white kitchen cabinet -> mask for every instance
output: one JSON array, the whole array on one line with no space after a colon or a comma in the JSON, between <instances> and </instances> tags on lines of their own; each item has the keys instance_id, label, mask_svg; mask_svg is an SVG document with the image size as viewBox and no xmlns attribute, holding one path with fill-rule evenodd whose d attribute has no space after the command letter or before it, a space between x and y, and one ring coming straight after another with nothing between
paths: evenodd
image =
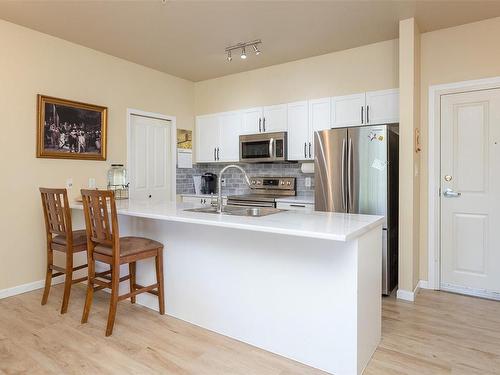
<instances>
[{"instance_id":1,"label":"white kitchen cabinet","mask_svg":"<svg viewBox=\"0 0 500 375\"><path fill-rule=\"evenodd\" d=\"M239 161L239 136L241 133L241 122L242 117L241 112L225 112L211 115L198 116L196 119L196 132L195 136L196 152L196 162L235 162Z\"/></svg>"},{"instance_id":2,"label":"white kitchen cabinet","mask_svg":"<svg viewBox=\"0 0 500 375\"><path fill-rule=\"evenodd\" d=\"M262 132L278 132L287 130L287 104L281 104L279 105L265 106L263 109Z\"/></svg>"},{"instance_id":3,"label":"white kitchen cabinet","mask_svg":"<svg viewBox=\"0 0 500 375\"><path fill-rule=\"evenodd\" d=\"M242 122L242 116L241 112L227 112L219 114L219 139L217 153L217 161L226 162L235 162L239 161L239 135L241 134Z\"/></svg>"},{"instance_id":4,"label":"white kitchen cabinet","mask_svg":"<svg viewBox=\"0 0 500 375\"><path fill-rule=\"evenodd\" d=\"M309 110L307 101L301 101L299 102L290 103L287 105L288 117L288 160L303 160L308 159L308 145L310 141L310 131L308 110Z\"/></svg>"},{"instance_id":5,"label":"white kitchen cabinet","mask_svg":"<svg viewBox=\"0 0 500 375\"><path fill-rule=\"evenodd\" d=\"M366 94L366 124L378 124L399 123L399 89L391 89L389 90L384 90L368 92Z\"/></svg>"},{"instance_id":6,"label":"white kitchen cabinet","mask_svg":"<svg viewBox=\"0 0 500 375\"><path fill-rule=\"evenodd\" d=\"M301 101L288 104L288 160L310 160L314 159L314 131L322 130L331 128L331 119L330 98L323 98L307 101Z\"/></svg>"},{"instance_id":7,"label":"white kitchen cabinet","mask_svg":"<svg viewBox=\"0 0 500 375\"><path fill-rule=\"evenodd\" d=\"M360 126L365 124L365 110L366 100L365 93L333 97L331 103L331 107L332 127L338 128L341 127Z\"/></svg>"},{"instance_id":8,"label":"white kitchen cabinet","mask_svg":"<svg viewBox=\"0 0 500 375\"><path fill-rule=\"evenodd\" d=\"M217 153L216 153L219 142L219 114L212 114L210 115L196 116L196 132L195 136L196 154L196 162L214 162L217 158Z\"/></svg>"},{"instance_id":9,"label":"white kitchen cabinet","mask_svg":"<svg viewBox=\"0 0 500 375\"><path fill-rule=\"evenodd\" d=\"M262 132L263 108L261 107L255 107L253 108L245 109L241 111L242 117L241 134L254 134Z\"/></svg>"},{"instance_id":10,"label":"white kitchen cabinet","mask_svg":"<svg viewBox=\"0 0 500 375\"><path fill-rule=\"evenodd\" d=\"M278 202L277 204L277 208L280 209L291 210L303 212L313 212L314 210L314 204L306 203L296 203Z\"/></svg>"},{"instance_id":11,"label":"white kitchen cabinet","mask_svg":"<svg viewBox=\"0 0 500 375\"><path fill-rule=\"evenodd\" d=\"M322 98L309 101L309 114L310 136L311 150L309 159L314 159L314 132L317 131L324 130L332 128L331 111L331 98L327 97L328 98Z\"/></svg>"},{"instance_id":12,"label":"white kitchen cabinet","mask_svg":"<svg viewBox=\"0 0 500 375\"><path fill-rule=\"evenodd\" d=\"M388 90L382 90L344 96L332 97L332 119L333 127L344 127L395 123L399 122L399 89L392 89Z\"/></svg>"}]
</instances>

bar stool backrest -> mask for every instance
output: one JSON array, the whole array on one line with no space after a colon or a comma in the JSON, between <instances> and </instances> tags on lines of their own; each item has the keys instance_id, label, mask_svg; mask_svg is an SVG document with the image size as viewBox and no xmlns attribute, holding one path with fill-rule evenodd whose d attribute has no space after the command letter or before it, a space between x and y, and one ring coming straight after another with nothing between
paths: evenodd
<instances>
[{"instance_id":1,"label":"bar stool backrest","mask_svg":"<svg viewBox=\"0 0 500 375\"><path fill-rule=\"evenodd\" d=\"M82 189L81 192L83 201L88 245L88 250L91 254L95 247L100 245L112 248L113 259L119 259L119 232L116 208L115 200L113 191L99 190L90 190Z\"/></svg>"},{"instance_id":2,"label":"bar stool backrest","mask_svg":"<svg viewBox=\"0 0 500 375\"><path fill-rule=\"evenodd\" d=\"M72 230L71 215L68 201L68 197L66 189L46 188L39 188L41 195L46 231L47 239L50 243L53 235L62 235L66 236L68 243L72 241Z\"/></svg>"}]
</instances>

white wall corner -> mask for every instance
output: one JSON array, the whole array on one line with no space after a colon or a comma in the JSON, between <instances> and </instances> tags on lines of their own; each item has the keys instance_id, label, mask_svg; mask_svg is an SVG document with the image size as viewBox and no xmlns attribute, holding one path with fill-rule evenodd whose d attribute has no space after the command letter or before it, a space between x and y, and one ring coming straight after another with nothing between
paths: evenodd
<instances>
[{"instance_id":1,"label":"white wall corner","mask_svg":"<svg viewBox=\"0 0 500 375\"><path fill-rule=\"evenodd\" d=\"M429 282L426 280L420 280L418 284L419 289L433 289L429 287Z\"/></svg>"},{"instance_id":2,"label":"white wall corner","mask_svg":"<svg viewBox=\"0 0 500 375\"><path fill-rule=\"evenodd\" d=\"M6 289L0 290L0 299L1 299L21 294L35 290L43 288L45 284L45 280L39 280L34 282L24 284ZM60 284L64 282L64 275L61 275L52 279L52 285Z\"/></svg>"}]
</instances>

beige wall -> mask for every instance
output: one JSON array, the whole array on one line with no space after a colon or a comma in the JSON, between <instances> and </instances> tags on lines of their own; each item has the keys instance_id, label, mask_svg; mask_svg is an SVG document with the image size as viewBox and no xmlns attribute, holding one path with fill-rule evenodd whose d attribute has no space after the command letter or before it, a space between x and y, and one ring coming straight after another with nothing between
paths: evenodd
<instances>
[{"instance_id":1,"label":"beige wall","mask_svg":"<svg viewBox=\"0 0 500 375\"><path fill-rule=\"evenodd\" d=\"M178 127L193 128L194 87L193 83L131 63L28 29L0 20L0 43L2 50L0 61L0 119L1 123L0 150L0 239L0 290L14 286L43 279L45 263L45 246L43 236L43 221L38 186L60 187L65 185L66 178L72 177L74 182L72 195L76 195L79 189L86 186L89 177L95 177L99 186L105 186L105 176L111 162L126 162L126 108L132 108L176 116ZM108 107L108 160L104 162L39 159L35 158L36 112L36 97L38 93L101 105Z\"/></svg>"},{"instance_id":2,"label":"beige wall","mask_svg":"<svg viewBox=\"0 0 500 375\"><path fill-rule=\"evenodd\" d=\"M394 88L398 87L398 40L391 40L361 47L314 57L205 81L195 83L195 108L196 114L204 114L257 106L285 103L300 100L355 93L374 90ZM238 59L233 59L232 64L245 64ZM249 58L259 58L253 56Z\"/></svg>"},{"instance_id":3,"label":"beige wall","mask_svg":"<svg viewBox=\"0 0 500 375\"><path fill-rule=\"evenodd\" d=\"M423 150L421 164L421 188L420 192L421 202L420 265L420 279L427 280L428 274L427 240L428 210L428 149L427 145L428 139L428 92L431 85L455 82L489 77L500 76L500 17L488 20L422 34L421 41L421 116Z\"/></svg>"},{"instance_id":4,"label":"beige wall","mask_svg":"<svg viewBox=\"0 0 500 375\"><path fill-rule=\"evenodd\" d=\"M400 145L399 206L400 210L399 219L399 289L412 292L418 283L419 271L419 173L418 175L420 155L414 151L415 131L419 126L420 107L420 34L414 18L400 21L399 30L400 43L399 52L400 68L399 72L400 92Z\"/></svg>"}]
</instances>

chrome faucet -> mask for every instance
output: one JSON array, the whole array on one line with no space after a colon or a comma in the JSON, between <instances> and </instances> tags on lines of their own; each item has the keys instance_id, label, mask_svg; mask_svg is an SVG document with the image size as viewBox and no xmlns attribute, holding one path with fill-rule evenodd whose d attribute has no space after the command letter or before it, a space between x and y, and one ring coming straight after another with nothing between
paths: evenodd
<instances>
[{"instance_id":1,"label":"chrome faucet","mask_svg":"<svg viewBox=\"0 0 500 375\"><path fill-rule=\"evenodd\" d=\"M225 171L230 168L235 168L239 170L243 173L245 180L245 181L250 187L250 181L248 176L244 170L240 166L236 165L228 165L221 170L218 177L218 182L217 186L218 192L217 211L218 213L222 213L223 202L222 201L222 176Z\"/></svg>"}]
</instances>

